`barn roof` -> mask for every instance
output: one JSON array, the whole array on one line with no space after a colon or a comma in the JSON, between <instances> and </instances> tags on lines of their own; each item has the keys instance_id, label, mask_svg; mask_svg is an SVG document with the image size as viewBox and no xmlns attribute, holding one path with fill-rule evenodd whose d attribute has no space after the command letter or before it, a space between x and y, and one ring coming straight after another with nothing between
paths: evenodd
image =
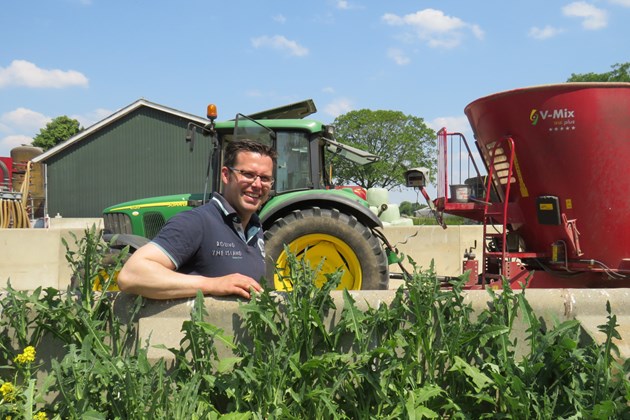
<instances>
[{"instance_id":1,"label":"barn roof","mask_svg":"<svg viewBox=\"0 0 630 420\"><path fill-rule=\"evenodd\" d=\"M45 162L48 158L77 143L106 126L126 116L141 107L149 107L163 112L181 117L205 125L208 121L204 118L161 105L142 98L123 108L102 120L83 130L67 140L59 144L40 155L32 159L33 162Z\"/></svg>"}]
</instances>

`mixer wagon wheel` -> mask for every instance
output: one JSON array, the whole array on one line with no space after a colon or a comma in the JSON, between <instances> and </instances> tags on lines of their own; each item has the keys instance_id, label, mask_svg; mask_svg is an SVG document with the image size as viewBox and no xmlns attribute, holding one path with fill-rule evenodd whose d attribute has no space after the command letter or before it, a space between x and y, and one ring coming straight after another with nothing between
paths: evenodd
<instances>
[{"instance_id":1,"label":"mixer wagon wheel","mask_svg":"<svg viewBox=\"0 0 630 420\"><path fill-rule=\"evenodd\" d=\"M274 279L274 289L279 290L291 290L292 286L288 263L288 256L284 249L285 243L290 252L300 259L306 260L314 270L322 263L321 269L315 283L321 287L326 280L325 274L334 273L338 268L344 272L338 289L359 290L387 289L389 280L388 265L386 255L379 241L369 228L359 222L354 216L339 212L339 210L314 207L295 211L278 220L265 232L267 279Z\"/></svg>"}]
</instances>

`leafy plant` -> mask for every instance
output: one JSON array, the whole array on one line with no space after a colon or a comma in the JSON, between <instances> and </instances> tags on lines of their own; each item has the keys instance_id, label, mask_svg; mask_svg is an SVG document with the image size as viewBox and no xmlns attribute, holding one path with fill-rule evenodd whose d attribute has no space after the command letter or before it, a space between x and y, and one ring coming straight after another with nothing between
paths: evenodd
<instances>
[{"instance_id":1,"label":"leafy plant","mask_svg":"<svg viewBox=\"0 0 630 420\"><path fill-rule=\"evenodd\" d=\"M107 248L96 229L89 229L66 254L80 284L64 293L53 289L19 292L9 287L0 300L0 358L0 415L21 418L227 418L248 419L277 418L382 418L626 418L630 416L629 362L620 362L615 340L620 338L616 317L607 304L608 318L599 328L606 338L600 345L586 339L577 320L547 325L534 313L526 298L526 290L513 291L506 282L501 291L488 290L490 301L486 310L474 312L466 299L463 277L443 287L432 268L422 272L414 265L414 273L387 303L362 309L355 292L334 292L341 273L332 274L322 289L313 286L318 268L289 256L293 292L279 293L266 289L239 306L242 331L234 337L207 322L206 298L198 294L189 319L182 324L183 338L178 348L172 348L173 361L149 362L146 348L135 342L135 320L143 300L139 297L131 307L130 324L123 324L116 314L116 293L94 291L94 281L110 279L123 261L103 264ZM35 349L51 341L57 344L55 352L35 358ZM515 331L519 322L527 327L526 343L517 342ZM219 357L218 344L232 351L232 357Z\"/></svg>"}]
</instances>

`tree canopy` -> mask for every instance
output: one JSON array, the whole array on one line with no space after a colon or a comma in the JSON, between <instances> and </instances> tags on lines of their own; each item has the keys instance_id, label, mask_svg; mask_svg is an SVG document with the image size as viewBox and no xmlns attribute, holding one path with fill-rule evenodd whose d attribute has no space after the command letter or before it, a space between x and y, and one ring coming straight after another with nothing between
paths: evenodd
<instances>
[{"instance_id":1,"label":"tree canopy","mask_svg":"<svg viewBox=\"0 0 630 420\"><path fill-rule=\"evenodd\" d=\"M414 216L414 212L424 207L426 207L426 205L415 202L414 203L407 201L402 201L399 206L399 211L401 215Z\"/></svg>"},{"instance_id":2,"label":"tree canopy","mask_svg":"<svg viewBox=\"0 0 630 420\"><path fill-rule=\"evenodd\" d=\"M334 179L340 184L353 184L366 188L381 187L389 190L404 183L404 170L416 167L427 167L433 175L436 165L436 136L434 131L425 125L423 119L397 111L364 109L346 113L336 118L334 122L337 140L344 143L372 153L381 157L380 161L361 167L339 158L332 158Z\"/></svg>"},{"instance_id":3,"label":"tree canopy","mask_svg":"<svg viewBox=\"0 0 630 420\"><path fill-rule=\"evenodd\" d=\"M630 82L630 61L622 64L617 63L611 66L613 70L603 73L592 73L578 74L572 73L567 82Z\"/></svg>"},{"instance_id":4,"label":"tree canopy","mask_svg":"<svg viewBox=\"0 0 630 420\"><path fill-rule=\"evenodd\" d=\"M31 145L42 148L45 151L70 138L83 130L78 120L70 118L64 115L65 116L60 116L47 123L34 138Z\"/></svg>"}]
</instances>

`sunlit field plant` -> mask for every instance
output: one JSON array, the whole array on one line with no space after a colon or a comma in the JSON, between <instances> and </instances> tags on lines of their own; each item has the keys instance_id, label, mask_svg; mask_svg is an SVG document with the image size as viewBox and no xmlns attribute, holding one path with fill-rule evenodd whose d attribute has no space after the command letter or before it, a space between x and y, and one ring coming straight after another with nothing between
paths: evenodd
<instances>
[{"instance_id":1,"label":"sunlit field plant","mask_svg":"<svg viewBox=\"0 0 630 420\"><path fill-rule=\"evenodd\" d=\"M501 292L489 290L490 304L486 310L473 313L460 280L443 289L433 270L415 270L389 303L360 311L356 295L346 291L335 300L338 272L320 289L312 285L318 270L290 257L293 291L280 294L269 289L240 304L239 316L245 332L234 338L208 322L203 296L196 297L189 319L182 324L183 338L178 348L170 348L174 361L149 362L144 344L135 342L136 322L123 323L115 314L116 293L94 292L94 282L106 286L120 267L125 253L118 254L113 264L103 262L107 247L96 229L88 229L67 254L79 286L64 292L52 289L23 292L8 287L0 299L0 418L181 419L210 418L260 419L453 418L469 419L486 418L629 418L628 363L620 362L613 339L619 338L616 318L607 305L608 321L598 328L608 337L601 345L586 340L577 320L547 325L534 313L522 291L512 291L507 284ZM513 334L517 317L528 325L526 349L517 355ZM136 321L144 299L137 298L129 318ZM229 347L234 357L218 357L217 344ZM41 347L55 350L42 355Z\"/></svg>"}]
</instances>

